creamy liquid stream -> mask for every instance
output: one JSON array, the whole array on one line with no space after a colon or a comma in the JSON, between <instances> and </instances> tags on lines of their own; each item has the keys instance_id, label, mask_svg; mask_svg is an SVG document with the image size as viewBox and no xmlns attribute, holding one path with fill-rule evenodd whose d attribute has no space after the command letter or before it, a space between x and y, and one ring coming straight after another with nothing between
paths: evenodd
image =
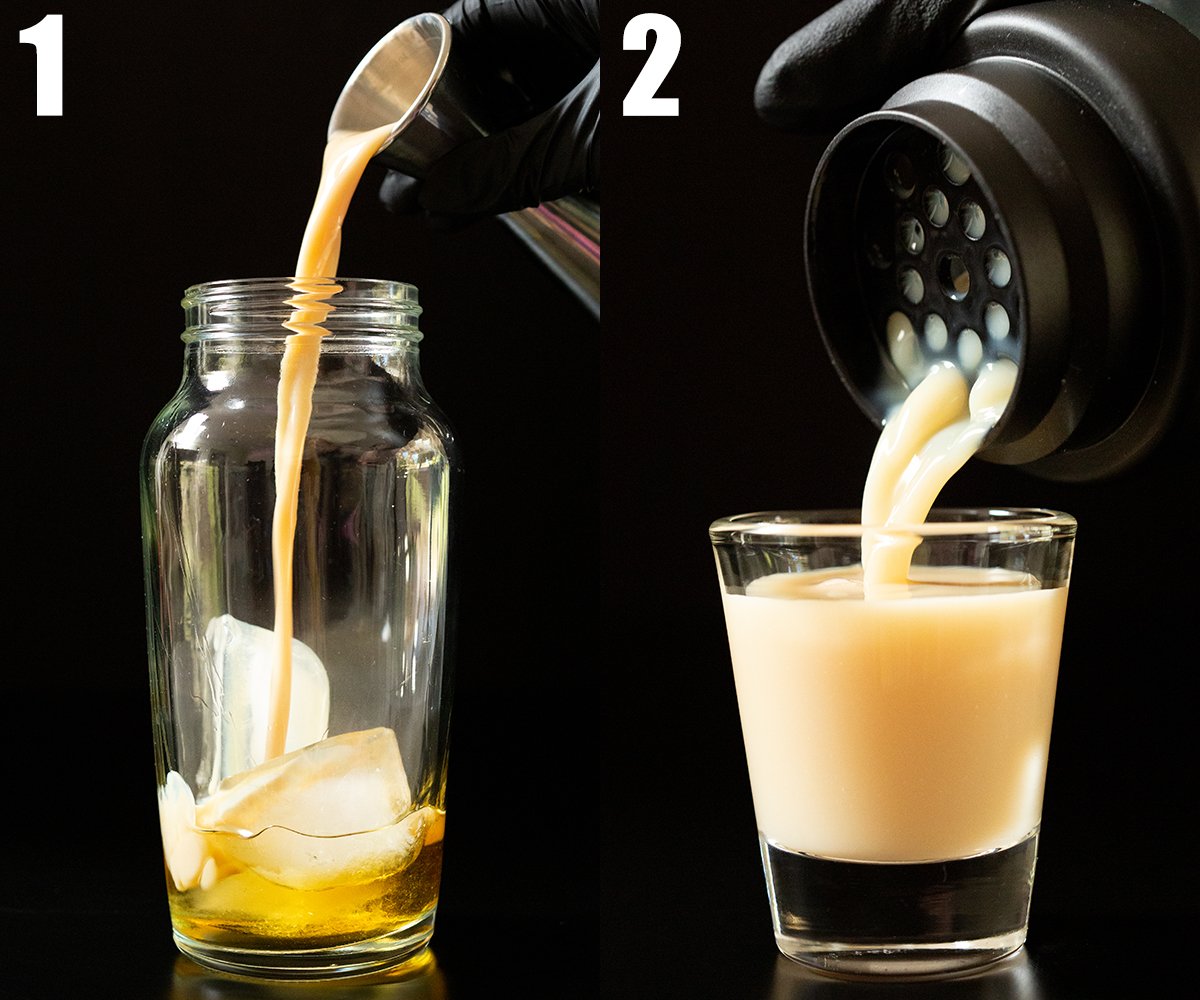
<instances>
[{"instance_id":1,"label":"creamy liquid stream","mask_svg":"<svg viewBox=\"0 0 1200 1000\"><path fill-rule=\"evenodd\" d=\"M886 527L923 524L944 485L979 448L988 432L996 425L1011 397L1018 371L1014 362L1004 359L984 365L970 390L963 374L951 364L934 365L884 427L874 453L865 484L861 516L863 526ZM909 579L909 562L920 539L911 533L875 533L865 529L862 543L864 588L868 597L888 597L889 588L904 588Z\"/></svg>"},{"instance_id":2,"label":"creamy liquid stream","mask_svg":"<svg viewBox=\"0 0 1200 1000\"><path fill-rule=\"evenodd\" d=\"M289 331L281 364L275 444L276 495L272 530L275 658L270 690L266 755L269 760L285 751L291 695L293 616L293 558L303 449L310 418L324 321L334 307L327 300L338 288L331 282L337 271L343 222L352 196L369 161L387 142L392 125L363 132L341 132L331 136L324 153L322 171L315 202L307 224L295 271L293 311L285 326Z\"/></svg>"}]
</instances>

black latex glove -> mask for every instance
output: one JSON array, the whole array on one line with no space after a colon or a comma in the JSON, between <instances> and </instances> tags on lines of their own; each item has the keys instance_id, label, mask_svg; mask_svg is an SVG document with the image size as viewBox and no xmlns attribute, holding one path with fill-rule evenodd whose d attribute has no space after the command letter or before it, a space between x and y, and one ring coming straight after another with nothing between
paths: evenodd
<instances>
[{"instance_id":1,"label":"black latex glove","mask_svg":"<svg viewBox=\"0 0 1200 1000\"><path fill-rule=\"evenodd\" d=\"M420 181L396 171L388 172L379 195L386 206L399 213L422 212L445 227L460 224L478 217L523 208L569 194L599 194L599 0L459 0L443 13L454 29L454 44L460 46L474 72L484 79L509 79L523 99L514 124L489 136L466 142L434 164Z\"/></svg>"},{"instance_id":2,"label":"black latex glove","mask_svg":"<svg viewBox=\"0 0 1200 1000\"><path fill-rule=\"evenodd\" d=\"M773 127L793 131L819 131L839 127L865 111L876 109L903 84L934 71L954 39L970 21L985 11L1019 5L1017 0L842 0L784 41L763 66L755 91L755 106L761 119Z\"/></svg>"}]
</instances>

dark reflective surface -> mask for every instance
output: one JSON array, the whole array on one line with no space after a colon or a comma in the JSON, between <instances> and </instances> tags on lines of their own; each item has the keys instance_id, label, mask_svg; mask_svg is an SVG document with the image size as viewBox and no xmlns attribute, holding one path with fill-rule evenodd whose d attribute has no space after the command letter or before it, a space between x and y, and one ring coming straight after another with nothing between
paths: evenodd
<instances>
[{"instance_id":1,"label":"dark reflective surface","mask_svg":"<svg viewBox=\"0 0 1200 1000\"><path fill-rule=\"evenodd\" d=\"M448 920L438 926L433 947L423 958L389 974L351 980L311 983L257 982L208 971L176 953L162 924L131 913L95 913L81 925L78 913L17 913L7 904L0 913L0 934L6 945L0 975L0 996L6 1000L50 1000L109 997L125 1000L476 1000L504 995L516 998L604 998L726 1000L1072 1000L1108 996L1171 998L1192 995L1179 971L1183 959L1164 949L1157 958L1149 953L1150 942L1178 940L1179 928L1129 927L1130 942L1148 949L1137 955L1100 938L1084 917L1051 940L1031 940L1030 947L973 976L917 982L847 980L822 975L779 956L768 941L724 951L715 937L700 946L670 932L673 922L664 908L658 937L633 941L623 935L617 920L563 924L551 920L515 926L495 912L490 922ZM68 934L65 917L91 932ZM146 899L147 914L158 909Z\"/></svg>"},{"instance_id":2,"label":"dark reflective surface","mask_svg":"<svg viewBox=\"0 0 1200 1000\"><path fill-rule=\"evenodd\" d=\"M769 1000L876 1000L885 996L891 1000L1036 1000L1048 996L1040 982L1037 971L1026 952L1021 951L974 975L951 979L904 983L842 980L820 975L782 957L777 960Z\"/></svg>"},{"instance_id":3,"label":"dark reflective surface","mask_svg":"<svg viewBox=\"0 0 1200 1000\"><path fill-rule=\"evenodd\" d=\"M422 956L389 973L358 979L352 982L291 983L266 983L240 979L211 972L182 957L175 963L167 996L171 1000L449 1000L450 995L445 979L432 950L427 950Z\"/></svg>"}]
</instances>

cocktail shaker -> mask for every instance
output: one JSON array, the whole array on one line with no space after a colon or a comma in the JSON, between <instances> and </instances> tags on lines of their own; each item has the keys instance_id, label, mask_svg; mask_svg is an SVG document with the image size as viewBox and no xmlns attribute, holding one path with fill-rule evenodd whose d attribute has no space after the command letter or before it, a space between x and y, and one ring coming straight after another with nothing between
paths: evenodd
<instances>
[{"instance_id":1,"label":"cocktail shaker","mask_svg":"<svg viewBox=\"0 0 1200 1000\"><path fill-rule=\"evenodd\" d=\"M456 438L421 381L418 291L404 283L361 279L326 281L325 316L293 519L288 660L279 657L274 579L281 368L297 303L296 282L281 277L210 282L186 290L183 379L145 435L140 478L148 640L159 808L172 928L179 949L204 967L275 980L329 979L381 971L419 954L432 936L440 888L452 675L453 514L462 469ZM287 678L282 747L272 750L270 736L276 720L271 690L281 672Z\"/></svg>"},{"instance_id":2,"label":"cocktail shaker","mask_svg":"<svg viewBox=\"0 0 1200 1000\"><path fill-rule=\"evenodd\" d=\"M971 374L992 359L1008 357L1021 369L1012 401L979 456L1061 481L1095 480L1118 473L1145 457L1172 423L1196 417L1200 396L1200 135L1194 112L1200 101L1200 6L1173 2L1049 0L990 12L971 21L935 73L907 83L877 110L852 121L835 136L818 165L809 196L805 233L806 274L821 335L849 391L872 419L882 424L932 362L950 360Z\"/></svg>"}]
</instances>

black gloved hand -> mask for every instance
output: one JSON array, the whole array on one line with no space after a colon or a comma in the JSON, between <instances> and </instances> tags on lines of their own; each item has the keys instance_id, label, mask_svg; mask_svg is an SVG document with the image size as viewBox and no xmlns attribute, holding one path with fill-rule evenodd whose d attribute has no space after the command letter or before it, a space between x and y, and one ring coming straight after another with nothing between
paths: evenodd
<instances>
[{"instance_id":1,"label":"black gloved hand","mask_svg":"<svg viewBox=\"0 0 1200 1000\"><path fill-rule=\"evenodd\" d=\"M880 104L903 84L933 71L953 40L972 19L989 10L1018 5L1018 0L842 0L784 41L763 66L755 91L755 108L767 124L789 131L818 131L838 127Z\"/></svg>"},{"instance_id":2,"label":"black gloved hand","mask_svg":"<svg viewBox=\"0 0 1200 1000\"><path fill-rule=\"evenodd\" d=\"M447 225L530 206L569 194L599 193L599 0L459 0L443 13L454 29L454 44L460 45L471 66L485 76L510 79L526 100L520 119L500 132L464 143L433 165L422 181L393 170L386 176L379 195L386 206L397 213L423 212Z\"/></svg>"}]
</instances>

